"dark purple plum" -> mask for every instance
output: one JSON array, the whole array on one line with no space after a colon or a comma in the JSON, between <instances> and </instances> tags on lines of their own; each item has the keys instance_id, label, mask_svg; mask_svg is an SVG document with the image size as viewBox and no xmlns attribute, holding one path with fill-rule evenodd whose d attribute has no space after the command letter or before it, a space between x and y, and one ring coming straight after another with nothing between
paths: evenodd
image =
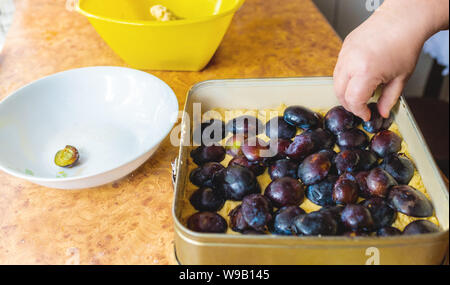
<instances>
[{"instance_id":1,"label":"dark purple plum","mask_svg":"<svg viewBox=\"0 0 450 285\"><path fill-rule=\"evenodd\" d=\"M326 206L322 207L319 211L324 212L326 212L330 214L335 219L339 221L340 221L341 218L340 217L342 212L345 207L341 205L335 205L333 206Z\"/></svg>"},{"instance_id":2,"label":"dark purple plum","mask_svg":"<svg viewBox=\"0 0 450 285\"><path fill-rule=\"evenodd\" d=\"M239 134L249 137L255 136L263 132L263 125L260 120L253 116L249 115L244 115L231 119L226 125L226 131L234 135Z\"/></svg>"},{"instance_id":3,"label":"dark purple plum","mask_svg":"<svg viewBox=\"0 0 450 285\"><path fill-rule=\"evenodd\" d=\"M328 206L335 205L332 195L334 186L338 178L338 177L334 175L330 175L317 184L309 185L306 190L306 196L309 200L315 204L322 206Z\"/></svg>"},{"instance_id":4,"label":"dark purple plum","mask_svg":"<svg viewBox=\"0 0 450 285\"><path fill-rule=\"evenodd\" d=\"M232 165L218 172L213 176L212 183L215 190L217 191L227 199L240 201L246 196L253 193L259 193L260 189L259 185L253 172L247 168L240 166L236 165Z\"/></svg>"},{"instance_id":5,"label":"dark purple plum","mask_svg":"<svg viewBox=\"0 0 450 285\"><path fill-rule=\"evenodd\" d=\"M340 175L333 188L333 194L332 196L334 201L338 204L352 204L356 202L358 197L359 187L355 177L349 173L345 173Z\"/></svg>"},{"instance_id":6,"label":"dark purple plum","mask_svg":"<svg viewBox=\"0 0 450 285\"><path fill-rule=\"evenodd\" d=\"M357 153L359 157L359 162L357 168L357 169L362 171L366 171L370 170L374 168L378 165L378 160L376 155L372 152L367 150L356 149L352 150Z\"/></svg>"},{"instance_id":7,"label":"dark purple plum","mask_svg":"<svg viewBox=\"0 0 450 285\"><path fill-rule=\"evenodd\" d=\"M304 185L294 178L290 177L283 177L273 181L269 184L265 190L264 195L272 202L275 207L280 208L280 207L293 205L297 206L301 204L304 198L305 193Z\"/></svg>"},{"instance_id":8,"label":"dark purple plum","mask_svg":"<svg viewBox=\"0 0 450 285\"><path fill-rule=\"evenodd\" d=\"M287 154L286 153L288 148L292 142L291 140L283 139L280 139L276 140L271 140L268 142L269 148L269 157L264 160L269 162L277 160L287 158Z\"/></svg>"},{"instance_id":9,"label":"dark purple plum","mask_svg":"<svg viewBox=\"0 0 450 285\"><path fill-rule=\"evenodd\" d=\"M342 234L345 230L344 226L341 221L341 214L344 208L344 206L340 205L336 205L332 206L325 206L323 207L318 211L323 212L329 215L336 221L338 226L337 233L338 235Z\"/></svg>"},{"instance_id":10,"label":"dark purple plum","mask_svg":"<svg viewBox=\"0 0 450 285\"><path fill-rule=\"evenodd\" d=\"M225 219L217 213L209 212L197 212L188 218L187 225L188 228L193 231L207 233L225 233L227 229L227 223Z\"/></svg>"},{"instance_id":11,"label":"dark purple plum","mask_svg":"<svg viewBox=\"0 0 450 285\"><path fill-rule=\"evenodd\" d=\"M292 235L293 233L294 222L297 217L301 215L306 213L305 211L297 206L288 206L280 208L274 215L273 222L271 229L271 233L282 235Z\"/></svg>"},{"instance_id":12,"label":"dark purple plum","mask_svg":"<svg viewBox=\"0 0 450 285\"><path fill-rule=\"evenodd\" d=\"M344 150L339 153L336 156L334 160L335 165L339 175L345 172L354 172L358 170L360 159L359 154L352 150Z\"/></svg>"},{"instance_id":13,"label":"dark purple plum","mask_svg":"<svg viewBox=\"0 0 450 285\"><path fill-rule=\"evenodd\" d=\"M366 179L368 191L372 197L382 197L382 198L386 197L391 187L397 185L397 183L393 177L388 173L384 170L378 167L371 170L368 175Z\"/></svg>"},{"instance_id":14,"label":"dark purple plum","mask_svg":"<svg viewBox=\"0 0 450 285\"><path fill-rule=\"evenodd\" d=\"M354 231L358 231L369 232L373 230L374 224L370 211L365 207L361 205L351 204L347 204L343 210L341 214L341 220L345 227L350 230Z\"/></svg>"},{"instance_id":15,"label":"dark purple plum","mask_svg":"<svg viewBox=\"0 0 450 285\"><path fill-rule=\"evenodd\" d=\"M254 176L258 176L263 174L266 168L266 166L262 163L249 161L246 157L242 155L237 155L239 156L235 156L229 163L228 166L234 165L238 165L249 169L256 175Z\"/></svg>"},{"instance_id":16,"label":"dark purple plum","mask_svg":"<svg viewBox=\"0 0 450 285\"><path fill-rule=\"evenodd\" d=\"M214 212L220 210L223 206L225 202L225 199L212 189L208 187L202 187L193 193L190 198L190 202L195 209L199 211L207 211Z\"/></svg>"},{"instance_id":17,"label":"dark purple plum","mask_svg":"<svg viewBox=\"0 0 450 285\"><path fill-rule=\"evenodd\" d=\"M337 234L338 224L334 218L330 214L320 211L316 211L308 214L304 214L297 217L294 221L294 229L297 235L313 236L320 235L324 236L335 235Z\"/></svg>"},{"instance_id":18,"label":"dark purple plum","mask_svg":"<svg viewBox=\"0 0 450 285\"><path fill-rule=\"evenodd\" d=\"M192 184L193 184L200 187L200 186L204 186L202 185L207 184L207 186L211 185L210 177L203 175L201 167L197 167L190 172L189 178ZM209 184L208 182L209 179Z\"/></svg>"},{"instance_id":19,"label":"dark purple plum","mask_svg":"<svg viewBox=\"0 0 450 285\"><path fill-rule=\"evenodd\" d=\"M407 185L413 177L415 168L412 162L406 155L402 154L391 154L384 159L380 167L390 174L399 184Z\"/></svg>"},{"instance_id":20,"label":"dark purple plum","mask_svg":"<svg viewBox=\"0 0 450 285\"><path fill-rule=\"evenodd\" d=\"M193 135L193 139L197 144L206 145L208 146L220 141L225 137L225 124L223 121L216 119L211 119L211 120L201 123L200 126L195 129Z\"/></svg>"},{"instance_id":21,"label":"dark purple plum","mask_svg":"<svg viewBox=\"0 0 450 285\"><path fill-rule=\"evenodd\" d=\"M353 129L346 130L338 134L336 142L341 150L350 149L365 149L369 143L369 138L362 130L355 128Z\"/></svg>"},{"instance_id":22,"label":"dark purple plum","mask_svg":"<svg viewBox=\"0 0 450 285\"><path fill-rule=\"evenodd\" d=\"M211 180L214 174L223 169L224 169L224 166L217 162L209 162L195 169L191 172L189 177L191 182L195 185L200 187L203 186L211 186Z\"/></svg>"},{"instance_id":23,"label":"dark purple plum","mask_svg":"<svg viewBox=\"0 0 450 285\"><path fill-rule=\"evenodd\" d=\"M286 155L290 158L299 161L303 160L305 157L311 154L316 150L316 146L313 140L310 135L303 133L299 135L297 135L294 139L294 140L289 146L286 151Z\"/></svg>"},{"instance_id":24,"label":"dark purple plum","mask_svg":"<svg viewBox=\"0 0 450 285\"><path fill-rule=\"evenodd\" d=\"M363 122L362 125L365 130L370 133L376 133L382 130L383 130L383 124L385 120L380 114L376 103L370 103L369 102L368 107L370 109L371 115L370 120L366 122Z\"/></svg>"},{"instance_id":25,"label":"dark purple plum","mask_svg":"<svg viewBox=\"0 0 450 285\"><path fill-rule=\"evenodd\" d=\"M269 174L272 180L275 180L284 177L291 177L296 179L298 178L297 173L298 165L300 165L296 161L288 159L283 159L272 162L269 167Z\"/></svg>"},{"instance_id":26,"label":"dark purple plum","mask_svg":"<svg viewBox=\"0 0 450 285\"><path fill-rule=\"evenodd\" d=\"M279 138L286 139L291 139L295 136L297 131L296 127L286 122L282 116L273 118L266 123L265 127L266 135L270 138L275 139Z\"/></svg>"},{"instance_id":27,"label":"dark purple plum","mask_svg":"<svg viewBox=\"0 0 450 285\"><path fill-rule=\"evenodd\" d=\"M358 117L349 112L342 106L336 106L328 111L328 112L325 116L324 120L325 128L335 135L337 135L342 132L347 130L352 129L357 127L361 121Z\"/></svg>"},{"instance_id":28,"label":"dark purple plum","mask_svg":"<svg viewBox=\"0 0 450 285\"><path fill-rule=\"evenodd\" d=\"M322 118L319 114L301 106L289 106L284 112L284 120L288 123L292 125L305 130L310 129L315 129L321 127L322 122Z\"/></svg>"},{"instance_id":29,"label":"dark purple plum","mask_svg":"<svg viewBox=\"0 0 450 285\"><path fill-rule=\"evenodd\" d=\"M388 118L384 119L382 127L383 130L386 130L390 128L394 120L394 116L392 112L390 112L390 114Z\"/></svg>"},{"instance_id":30,"label":"dark purple plum","mask_svg":"<svg viewBox=\"0 0 450 285\"><path fill-rule=\"evenodd\" d=\"M428 217L433 216L434 208L431 202L423 193L416 189L410 186L406 185L401 185L397 186L393 186L389 192L387 199L390 206L397 211L409 216L416 217Z\"/></svg>"},{"instance_id":31,"label":"dark purple plum","mask_svg":"<svg viewBox=\"0 0 450 285\"><path fill-rule=\"evenodd\" d=\"M411 235L422 234L439 232L439 227L437 226L433 223L429 221L425 220L416 220L407 225L403 231L403 235Z\"/></svg>"},{"instance_id":32,"label":"dark purple plum","mask_svg":"<svg viewBox=\"0 0 450 285\"><path fill-rule=\"evenodd\" d=\"M245 220L242 214L242 209L241 205L239 205L232 210L231 210L228 216L230 217L230 227L233 231L242 233L250 228L248 224Z\"/></svg>"},{"instance_id":33,"label":"dark purple plum","mask_svg":"<svg viewBox=\"0 0 450 285\"><path fill-rule=\"evenodd\" d=\"M304 134L310 136L312 139L315 145L315 149L317 150L322 149L332 149L334 146L336 142L336 137L330 132L321 128L316 128L318 129L304 131Z\"/></svg>"},{"instance_id":34,"label":"dark purple plum","mask_svg":"<svg viewBox=\"0 0 450 285\"><path fill-rule=\"evenodd\" d=\"M302 181L306 185L311 185L317 183L325 178L329 173L332 165L330 161L326 155L318 153L315 153L305 158L303 162L299 165L298 172L298 176Z\"/></svg>"},{"instance_id":35,"label":"dark purple plum","mask_svg":"<svg viewBox=\"0 0 450 285\"><path fill-rule=\"evenodd\" d=\"M226 140L225 145L226 153L234 157L240 155L242 155L241 145L243 145L246 139L243 135L234 135L232 136Z\"/></svg>"},{"instance_id":36,"label":"dark purple plum","mask_svg":"<svg viewBox=\"0 0 450 285\"><path fill-rule=\"evenodd\" d=\"M320 150L318 153L326 155L331 162L333 162L337 154L334 150L328 149L322 149L324 150Z\"/></svg>"},{"instance_id":37,"label":"dark purple plum","mask_svg":"<svg viewBox=\"0 0 450 285\"><path fill-rule=\"evenodd\" d=\"M385 157L393 153L398 153L401 149L401 144L402 140L397 134L389 130L385 130L380 132L373 136L370 145L370 150L372 151L380 157Z\"/></svg>"},{"instance_id":38,"label":"dark purple plum","mask_svg":"<svg viewBox=\"0 0 450 285\"><path fill-rule=\"evenodd\" d=\"M369 189L367 185L367 178L369 174L369 171L361 171L355 175L355 177L359 187L359 190L358 195L366 199L371 197L371 194Z\"/></svg>"},{"instance_id":39,"label":"dark purple plum","mask_svg":"<svg viewBox=\"0 0 450 285\"><path fill-rule=\"evenodd\" d=\"M286 152L287 156L293 159L300 161L304 159L307 156L317 151L325 149L331 149L335 143L335 139L334 135L327 131L320 128L313 130L308 130L295 137L294 140L288 148Z\"/></svg>"},{"instance_id":40,"label":"dark purple plum","mask_svg":"<svg viewBox=\"0 0 450 285\"><path fill-rule=\"evenodd\" d=\"M388 227L383 227L379 229L376 231L376 235L380 237L397 236L402 234L402 232L398 229L394 227L390 226L386 226Z\"/></svg>"},{"instance_id":41,"label":"dark purple plum","mask_svg":"<svg viewBox=\"0 0 450 285\"><path fill-rule=\"evenodd\" d=\"M259 139L252 138L254 139L249 139L244 142L241 146L241 150L243 154L249 161L258 162L263 162L265 158L266 158L270 156L269 151L269 147L267 143Z\"/></svg>"},{"instance_id":42,"label":"dark purple plum","mask_svg":"<svg viewBox=\"0 0 450 285\"><path fill-rule=\"evenodd\" d=\"M272 218L273 210L272 205L269 199L264 196L260 194L250 194L242 199L241 209L243 217L249 226L253 229L257 231L265 231L269 225L272 221L273 217Z\"/></svg>"},{"instance_id":43,"label":"dark purple plum","mask_svg":"<svg viewBox=\"0 0 450 285\"><path fill-rule=\"evenodd\" d=\"M221 146L211 145L213 146L200 146L196 148L191 151L190 155L194 162L198 165L202 165L208 162L221 162L225 157L225 149Z\"/></svg>"},{"instance_id":44,"label":"dark purple plum","mask_svg":"<svg viewBox=\"0 0 450 285\"><path fill-rule=\"evenodd\" d=\"M397 216L397 212L389 206L387 202L383 199L378 197L374 197L363 201L360 204L365 207L370 211L374 224L374 229L377 229L389 226L394 222Z\"/></svg>"}]
</instances>

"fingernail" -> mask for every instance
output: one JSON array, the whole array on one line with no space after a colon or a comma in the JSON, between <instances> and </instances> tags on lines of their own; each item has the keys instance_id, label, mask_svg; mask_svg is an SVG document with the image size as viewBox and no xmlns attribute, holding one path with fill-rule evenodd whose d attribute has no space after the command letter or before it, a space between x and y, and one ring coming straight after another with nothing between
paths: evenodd
<instances>
[{"instance_id":1,"label":"fingernail","mask_svg":"<svg viewBox=\"0 0 450 285\"><path fill-rule=\"evenodd\" d=\"M389 113L386 114L386 112L384 110L381 114L382 117L386 119L389 117Z\"/></svg>"},{"instance_id":2,"label":"fingernail","mask_svg":"<svg viewBox=\"0 0 450 285\"><path fill-rule=\"evenodd\" d=\"M385 109L380 109L382 108L378 107L378 111L383 118L388 118L390 114L389 115L389 110L387 113Z\"/></svg>"},{"instance_id":3,"label":"fingernail","mask_svg":"<svg viewBox=\"0 0 450 285\"><path fill-rule=\"evenodd\" d=\"M363 120L366 122L370 120L371 115L370 114L366 112L363 117Z\"/></svg>"}]
</instances>

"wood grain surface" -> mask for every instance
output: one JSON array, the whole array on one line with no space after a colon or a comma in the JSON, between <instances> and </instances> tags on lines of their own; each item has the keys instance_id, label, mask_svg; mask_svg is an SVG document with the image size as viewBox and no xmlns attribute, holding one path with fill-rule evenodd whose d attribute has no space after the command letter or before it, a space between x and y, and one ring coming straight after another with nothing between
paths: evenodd
<instances>
[{"instance_id":1,"label":"wood grain surface","mask_svg":"<svg viewBox=\"0 0 450 285\"><path fill-rule=\"evenodd\" d=\"M177 147L171 145L167 137L154 156L135 172L117 182L96 188L77 191L67 191L44 188L0 172L0 264L176 264L173 247L173 229L171 213L173 194L170 162L177 156ZM169 84L176 93L181 109L184 104L187 91L195 83L208 79L305 76L331 76L341 44L340 40L310 0L285 0L281 1L247 0L243 7L238 11L218 51L206 69L201 72L169 72L149 71ZM14 21L0 56L0 99L27 83L53 73L79 67L102 65L127 66L124 62L105 44L85 18L77 13L65 11L65 0L17 0Z\"/></svg>"}]
</instances>

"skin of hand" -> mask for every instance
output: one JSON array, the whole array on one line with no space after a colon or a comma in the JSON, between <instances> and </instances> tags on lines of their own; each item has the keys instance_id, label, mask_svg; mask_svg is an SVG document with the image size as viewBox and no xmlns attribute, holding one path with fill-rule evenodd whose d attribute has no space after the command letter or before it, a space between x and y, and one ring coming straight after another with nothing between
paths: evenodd
<instances>
[{"instance_id":1,"label":"skin of hand","mask_svg":"<svg viewBox=\"0 0 450 285\"><path fill-rule=\"evenodd\" d=\"M378 103L378 110L383 117L387 118L391 109L396 103L408 79L413 72L423 45L426 40L439 30L448 28L449 18L449 0L386 0L367 20L347 36L343 44L334 72L334 87L336 95L342 105L349 111L360 117L365 121L369 120L371 115L367 103L378 86L382 84L384 87Z\"/></svg>"}]
</instances>

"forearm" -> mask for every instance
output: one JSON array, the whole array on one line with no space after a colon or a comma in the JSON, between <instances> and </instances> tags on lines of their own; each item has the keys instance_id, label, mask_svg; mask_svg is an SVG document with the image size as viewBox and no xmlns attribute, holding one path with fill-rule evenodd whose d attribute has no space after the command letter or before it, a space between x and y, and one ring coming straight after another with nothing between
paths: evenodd
<instances>
[{"instance_id":1,"label":"forearm","mask_svg":"<svg viewBox=\"0 0 450 285\"><path fill-rule=\"evenodd\" d=\"M374 17L384 17L388 18L404 31L408 31L415 32L418 38L425 41L434 34L439 31L444 29L448 29L449 25L449 0L385 0L384 2L373 16Z\"/></svg>"}]
</instances>

